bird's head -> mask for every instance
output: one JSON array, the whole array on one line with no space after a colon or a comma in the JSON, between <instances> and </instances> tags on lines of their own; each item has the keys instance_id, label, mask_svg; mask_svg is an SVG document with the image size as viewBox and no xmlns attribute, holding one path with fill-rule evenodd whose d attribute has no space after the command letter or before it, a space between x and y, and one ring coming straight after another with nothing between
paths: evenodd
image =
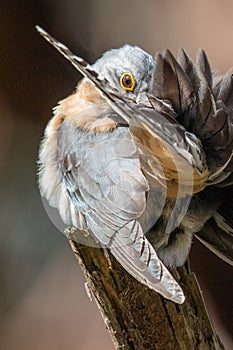
<instances>
[{"instance_id":1,"label":"bird's head","mask_svg":"<svg viewBox=\"0 0 233 350\"><path fill-rule=\"evenodd\" d=\"M152 79L155 62L152 56L137 46L125 45L120 48L107 51L92 65L90 65L81 58L73 54L66 46L55 39L39 26L36 26L38 32L64 56L83 74L85 78L88 78L103 95L111 100L113 96L120 97L123 101L127 100L136 101L139 94L146 93L150 93L152 89Z\"/></svg>"},{"instance_id":2,"label":"bird's head","mask_svg":"<svg viewBox=\"0 0 233 350\"><path fill-rule=\"evenodd\" d=\"M139 93L147 93L151 91L151 84L154 66L155 66L155 62L152 56L147 53L140 48L136 46L124 45L123 47L105 52L102 57L97 60L92 66L93 70L98 74L99 79L108 81L110 88L114 89L115 93L117 92L119 96L125 99L131 99L136 100Z\"/></svg>"}]
</instances>

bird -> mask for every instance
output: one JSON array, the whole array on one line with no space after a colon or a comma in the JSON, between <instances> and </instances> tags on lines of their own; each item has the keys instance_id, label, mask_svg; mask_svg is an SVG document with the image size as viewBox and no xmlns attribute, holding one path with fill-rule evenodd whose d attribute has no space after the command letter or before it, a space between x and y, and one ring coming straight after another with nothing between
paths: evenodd
<instances>
[{"instance_id":1,"label":"bird","mask_svg":"<svg viewBox=\"0 0 233 350\"><path fill-rule=\"evenodd\" d=\"M46 128L40 146L38 179L41 196L56 209L65 225L92 236L102 247L107 248L123 267L137 280L173 302L181 304L185 299L184 292L170 272L172 268L183 265L188 258L194 235L212 251L229 264L233 263L233 78L230 70L224 76L211 69L206 53L200 48L195 63L182 48L176 59L169 49L153 57L137 46L126 45L107 51L91 65L71 52L66 46L55 39L38 25L37 31L84 75L73 93L58 103Z\"/></svg>"}]
</instances>

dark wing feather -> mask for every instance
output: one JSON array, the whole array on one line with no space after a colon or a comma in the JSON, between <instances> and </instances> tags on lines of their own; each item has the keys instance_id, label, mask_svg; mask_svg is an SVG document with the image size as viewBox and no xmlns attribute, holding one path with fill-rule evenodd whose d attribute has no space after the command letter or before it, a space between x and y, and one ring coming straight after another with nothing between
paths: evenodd
<instances>
[{"instance_id":1,"label":"dark wing feather","mask_svg":"<svg viewBox=\"0 0 233 350\"><path fill-rule=\"evenodd\" d=\"M200 68L203 73L203 74L206 78L206 80L210 88L212 88L213 82L213 78L212 73L208 59L206 53L201 49L200 48L197 54L197 58L196 65Z\"/></svg>"},{"instance_id":2,"label":"dark wing feather","mask_svg":"<svg viewBox=\"0 0 233 350\"><path fill-rule=\"evenodd\" d=\"M60 127L58 144L60 164L63 180L72 202L85 218L89 231L101 244L109 248L112 253L125 268L130 273L141 282L147 285L173 301L180 303L185 300L181 289L166 268L158 258L154 249L144 235L141 225L137 220L145 210L146 202L145 194L148 189L147 181L141 172L137 149L132 139L128 128L120 127L110 133L92 134L76 128L69 122L65 120Z\"/></svg>"},{"instance_id":3,"label":"dark wing feather","mask_svg":"<svg viewBox=\"0 0 233 350\"><path fill-rule=\"evenodd\" d=\"M196 70L193 62L187 54L185 50L182 47L180 50L179 48L177 60L178 63L184 71L189 78L193 87L193 88L197 88L198 82Z\"/></svg>"},{"instance_id":4,"label":"dark wing feather","mask_svg":"<svg viewBox=\"0 0 233 350\"><path fill-rule=\"evenodd\" d=\"M187 108L191 104L193 95L193 91L192 86L190 80L185 72L181 67L172 54L169 50L166 50L163 56L159 52L155 58L156 64L154 74L152 94L156 97L162 100L166 100L170 102L177 113L179 113Z\"/></svg>"}]
</instances>

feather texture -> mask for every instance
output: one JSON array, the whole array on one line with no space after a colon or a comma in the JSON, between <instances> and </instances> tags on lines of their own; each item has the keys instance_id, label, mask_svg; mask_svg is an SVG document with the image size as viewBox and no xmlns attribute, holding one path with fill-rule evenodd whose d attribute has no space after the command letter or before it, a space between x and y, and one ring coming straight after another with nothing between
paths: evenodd
<instances>
[{"instance_id":1,"label":"feather texture","mask_svg":"<svg viewBox=\"0 0 233 350\"><path fill-rule=\"evenodd\" d=\"M184 297L181 289L158 257L154 249L146 238L140 224L137 220L145 210L146 202L145 192L149 190L148 183L140 169L140 165L136 146L132 140L128 129L120 127L113 132L110 140L107 134L90 134L77 128L68 121L64 121L60 127L58 136L60 167L63 175L63 181L72 201L85 218L89 230L100 243L109 248L112 253L125 268L137 279L168 298L179 303L183 302ZM72 221L66 224L74 225Z\"/></svg>"}]
</instances>

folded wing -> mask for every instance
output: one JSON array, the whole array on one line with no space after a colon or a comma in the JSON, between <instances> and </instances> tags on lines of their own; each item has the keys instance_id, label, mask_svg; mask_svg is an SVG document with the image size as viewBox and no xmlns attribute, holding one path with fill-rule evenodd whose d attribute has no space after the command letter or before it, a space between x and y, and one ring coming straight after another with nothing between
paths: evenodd
<instances>
[{"instance_id":1,"label":"folded wing","mask_svg":"<svg viewBox=\"0 0 233 350\"><path fill-rule=\"evenodd\" d=\"M125 127L119 127L111 133L94 134L88 133L75 127L69 121L64 121L60 127L58 143L60 166L64 183L72 202L85 219L87 227L93 236L104 246L108 247L112 253L126 270L138 280L168 298L178 303L182 303L185 299L182 290L169 272L159 259L154 249L146 238L138 221L146 206L146 193L149 189L147 181L141 170L137 148L131 137L129 130Z\"/></svg>"}]
</instances>

